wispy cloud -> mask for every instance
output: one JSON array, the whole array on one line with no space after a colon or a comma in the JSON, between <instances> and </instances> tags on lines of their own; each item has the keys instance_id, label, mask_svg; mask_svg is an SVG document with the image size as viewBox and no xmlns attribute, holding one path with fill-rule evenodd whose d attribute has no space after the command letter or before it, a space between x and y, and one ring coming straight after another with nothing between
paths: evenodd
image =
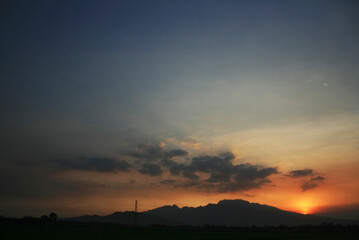
<instances>
[{"instance_id":1,"label":"wispy cloud","mask_svg":"<svg viewBox=\"0 0 359 240\"><path fill-rule=\"evenodd\" d=\"M290 172L289 172L288 176L294 178L305 177L313 175L313 170L311 169L305 169L301 170L294 170Z\"/></svg>"},{"instance_id":2,"label":"wispy cloud","mask_svg":"<svg viewBox=\"0 0 359 240\"><path fill-rule=\"evenodd\" d=\"M318 187L318 184L324 180L325 178L321 176L316 176L318 177L313 177L308 180L304 182L303 183L301 186L303 192Z\"/></svg>"}]
</instances>

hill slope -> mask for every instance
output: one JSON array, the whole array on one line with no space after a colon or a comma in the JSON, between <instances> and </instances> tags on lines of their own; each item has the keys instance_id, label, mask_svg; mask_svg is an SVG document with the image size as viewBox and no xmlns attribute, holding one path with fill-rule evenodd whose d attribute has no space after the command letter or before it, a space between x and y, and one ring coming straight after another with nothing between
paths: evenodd
<instances>
[{"instance_id":1,"label":"hill slope","mask_svg":"<svg viewBox=\"0 0 359 240\"><path fill-rule=\"evenodd\" d=\"M286 211L273 207L256 203L251 203L241 200L223 200L215 204L207 204L209 205L194 208L190 207L186 207L180 208L175 205L171 206L165 206L144 212L144 213L163 217L167 219L192 225L202 225L206 224L215 225L238 226L250 226L254 225L259 226L273 226L286 225L290 226L311 224L312 225L318 225L324 222L329 222L345 224L349 223L349 222L311 215L307 215Z\"/></svg>"},{"instance_id":2,"label":"hill slope","mask_svg":"<svg viewBox=\"0 0 359 240\"><path fill-rule=\"evenodd\" d=\"M209 204L205 206L195 207L186 207L180 208L175 205L162 207L140 213L137 213L137 225L151 225L155 224L160 225L194 225L194 226L207 224L211 225L230 226L274 226L285 225L289 226L304 225L318 225L324 222L339 224L353 224L355 221L346 220L342 220L312 215L307 215L281 210L277 208L266 205L262 205L257 203L252 203L242 200L223 200L215 204ZM108 216L89 215L65 219L70 221L91 222L113 223L126 224L130 225L134 224L135 212L116 212Z\"/></svg>"},{"instance_id":3,"label":"hill slope","mask_svg":"<svg viewBox=\"0 0 359 240\"><path fill-rule=\"evenodd\" d=\"M84 222L91 222L110 223L114 223L130 225L134 224L135 218L135 212L131 212L127 211L125 212L116 212L112 214L106 216L92 215L88 215L76 217L69 218L65 219L69 221ZM140 225L150 225L154 224L165 225L176 225L179 224L175 222L170 220L165 219L162 217L144 213L137 213L137 224Z\"/></svg>"}]
</instances>

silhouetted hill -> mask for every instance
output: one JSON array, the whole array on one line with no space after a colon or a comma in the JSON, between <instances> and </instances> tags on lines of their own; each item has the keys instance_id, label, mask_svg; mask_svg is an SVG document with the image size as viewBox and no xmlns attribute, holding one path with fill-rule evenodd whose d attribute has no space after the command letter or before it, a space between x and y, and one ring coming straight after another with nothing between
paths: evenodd
<instances>
[{"instance_id":1,"label":"silhouetted hill","mask_svg":"<svg viewBox=\"0 0 359 240\"><path fill-rule=\"evenodd\" d=\"M215 204L209 204L205 206L195 207L186 207L180 208L176 205L157 208L143 213L159 216L173 221L191 225L202 225L207 224L214 225L237 226L249 226L253 225L260 226L274 226L285 225L289 226L300 225L305 225L309 224L314 225L318 225L324 222L330 222L334 223L347 224L352 223L349 221L339 220L311 215L307 215L281 210L277 208L266 205L262 205L257 203L251 203L241 200L223 200Z\"/></svg>"},{"instance_id":2,"label":"silhouetted hill","mask_svg":"<svg viewBox=\"0 0 359 240\"><path fill-rule=\"evenodd\" d=\"M87 222L111 223L114 223L130 225L134 224L134 219L135 213L133 212L128 211L124 212L116 212L112 214L106 216L92 215L86 215L77 217L67 218L66 220L70 221ZM165 219L162 217L144 213L137 213L137 224L140 225L150 225L154 224L165 225L176 225L179 224L175 222L170 220Z\"/></svg>"},{"instance_id":3,"label":"silhouetted hill","mask_svg":"<svg viewBox=\"0 0 359 240\"><path fill-rule=\"evenodd\" d=\"M172 226L179 225L191 225L195 226L202 225L233 226L277 226L284 225L288 226L309 225L319 225L323 223L344 224L354 224L354 221L337 219L312 215L307 215L281 210L271 206L252 203L242 200L223 200L215 204L209 204L205 206L195 207L186 207L180 208L175 205L169 206L165 206L137 214L137 221L138 225L168 225ZM68 218L69 221L90 222L111 223L115 223L131 225L134 223L134 212L117 212L106 216L90 215Z\"/></svg>"}]
</instances>

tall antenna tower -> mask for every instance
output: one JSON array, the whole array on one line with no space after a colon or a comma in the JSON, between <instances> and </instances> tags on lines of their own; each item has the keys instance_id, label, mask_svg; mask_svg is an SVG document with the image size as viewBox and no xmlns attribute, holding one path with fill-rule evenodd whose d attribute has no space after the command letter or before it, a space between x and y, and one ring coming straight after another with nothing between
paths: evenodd
<instances>
[{"instance_id":1,"label":"tall antenna tower","mask_svg":"<svg viewBox=\"0 0 359 240\"><path fill-rule=\"evenodd\" d=\"M137 210L138 202L139 201L135 200L135 209L134 214L133 225L136 226L137 226L138 222L138 214Z\"/></svg>"}]
</instances>

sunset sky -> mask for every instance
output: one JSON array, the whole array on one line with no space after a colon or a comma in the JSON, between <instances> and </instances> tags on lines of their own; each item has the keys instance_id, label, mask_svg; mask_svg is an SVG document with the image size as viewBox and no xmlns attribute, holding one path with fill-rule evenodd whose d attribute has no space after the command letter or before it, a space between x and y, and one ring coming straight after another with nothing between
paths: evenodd
<instances>
[{"instance_id":1,"label":"sunset sky","mask_svg":"<svg viewBox=\"0 0 359 240\"><path fill-rule=\"evenodd\" d=\"M346 0L280 1L207 1L191 0L123 1L63 0L55 1L7 0L0 3L0 198L0 215L19 217L26 215L39 216L54 211L61 217L89 214L109 214L115 211L133 210L135 199L139 201L139 212L164 205L199 206L225 199L242 199L302 213L336 212L337 216L359 218L359 2Z\"/></svg>"}]
</instances>

